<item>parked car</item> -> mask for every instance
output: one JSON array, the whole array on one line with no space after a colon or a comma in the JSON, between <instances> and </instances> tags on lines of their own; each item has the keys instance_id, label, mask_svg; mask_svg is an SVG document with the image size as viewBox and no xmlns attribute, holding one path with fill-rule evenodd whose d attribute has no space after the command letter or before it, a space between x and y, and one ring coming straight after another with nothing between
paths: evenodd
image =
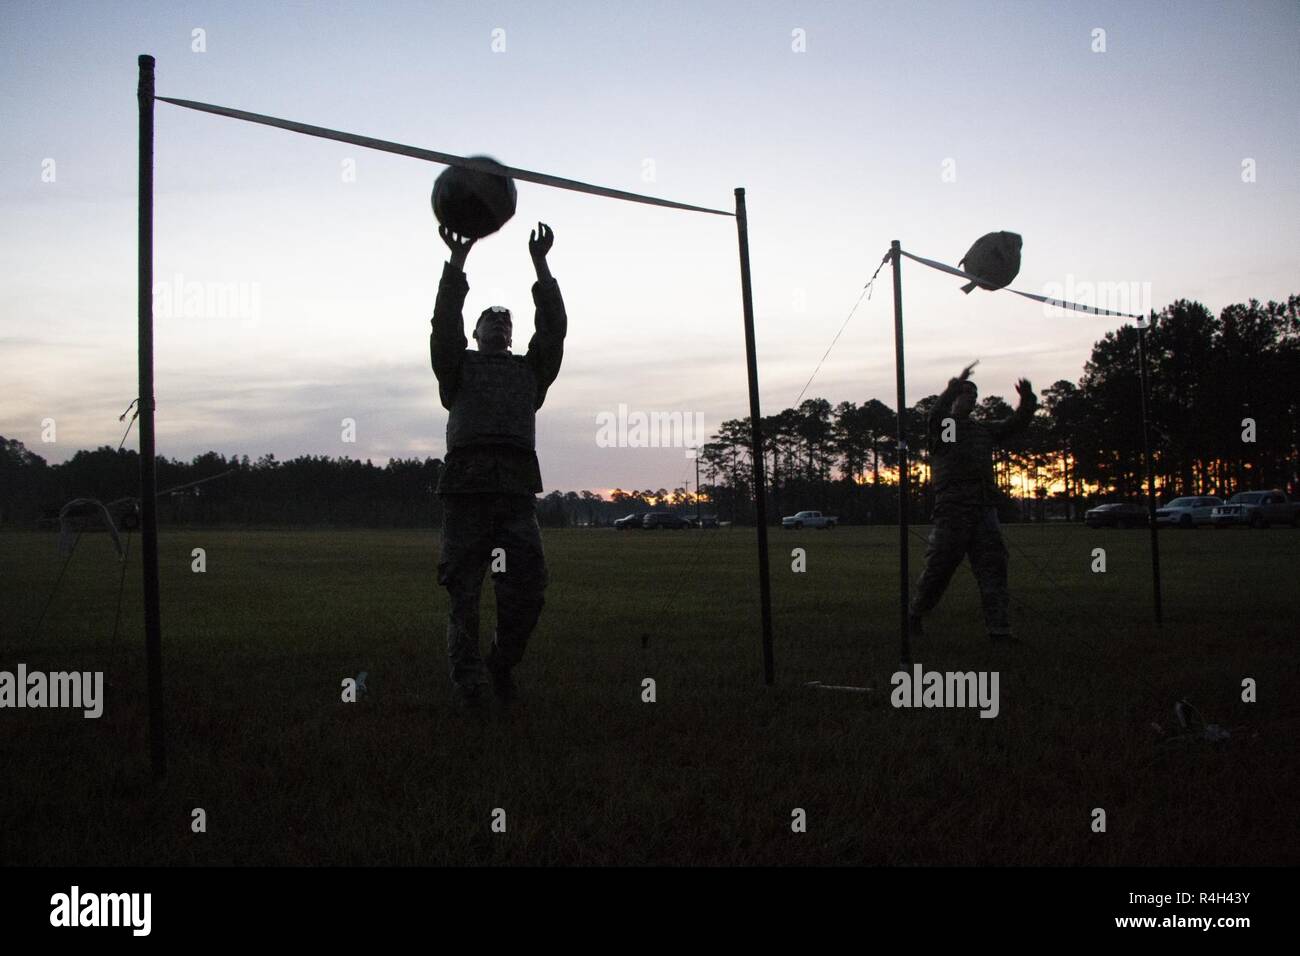
<instances>
[{"instance_id":1,"label":"parked car","mask_svg":"<svg viewBox=\"0 0 1300 956\"><path fill-rule=\"evenodd\" d=\"M1156 511L1156 521L1158 525L1169 525L1185 529L1192 529L1201 525L1211 525L1213 510L1224 503L1221 498L1210 496L1176 497Z\"/></svg>"},{"instance_id":2,"label":"parked car","mask_svg":"<svg viewBox=\"0 0 1300 956\"><path fill-rule=\"evenodd\" d=\"M824 515L818 511L800 511L796 515L782 518L782 526L787 529L801 529L805 527L830 529L835 527L838 521L837 517Z\"/></svg>"},{"instance_id":3,"label":"parked car","mask_svg":"<svg viewBox=\"0 0 1300 956\"><path fill-rule=\"evenodd\" d=\"M1215 526L1245 525L1254 528L1263 528L1273 524L1287 524L1300 527L1300 501L1290 500L1281 490L1240 492L1230 497L1227 502L1213 509L1212 521Z\"/></svg>"},{"instance_id":4,"label":"parked car","mask_svg":"<svg viewBox=\"0 0 1300 956\"><path fill-rule=\"evenodd\" d=\"M643 528L643 519L644 515L639 513L633 513L616 520L613 523L613 527L618 530L626 530L639 529Z\"/></svg>"},{"instance_id":5,"label":"parked car","mask_svg":"<svg viewBox=\"0 0 1300 956\"><path fill-rule=\"evenodd\" d=\"M1084 519L1087 526L1091 528L1115 527L1120 528L1139 527L1147 524L1148 510L1146 506L1128 502L1117 502L1103 504L1085 512Z\"/></svg>"},{"instance_id":6,"label":"parked car","mask_svg":"<svg viewBox=\"0 0 1300 956\"><path fill-rule=\"evenodd\" d=\"M673 529L684 529L693 527L691 522L683 517L667 512L650 512L645 515L643 521L643 528L650 530Z\"/></svg>"},{"instance_id":7,"label":"parked car","mask_svg":"<svg viewBox=\"0 0 1300 956\"><path fill-rule=\"evenodd\" d=\"M692 527L701 528L719 528L720 526L717 516L711 515L701 515L698 519L692 515L688 515L686 520L690 521Z\"/></svg>"}]
</instances>

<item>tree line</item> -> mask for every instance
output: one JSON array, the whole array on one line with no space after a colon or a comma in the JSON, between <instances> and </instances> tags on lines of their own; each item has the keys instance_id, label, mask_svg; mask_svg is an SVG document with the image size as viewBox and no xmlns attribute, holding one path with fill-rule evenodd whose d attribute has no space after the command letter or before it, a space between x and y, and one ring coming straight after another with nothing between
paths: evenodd
<instances>
[{"instance_id":1,"label":"tree line","mask_svg":"<svg viewBox=\"0 0 1300 956\"><path fill-rule=\"evenodd\" d=\"M1059 380L1039 390L1040 406L1029 427L997 452L995 467L1007 519L1058 517L1080 520L1085 509L1103 500L1141 500L1145 494L1138 340L1146 334L1149 372L1148 421L1157 496L1162 501L1179 494L1230 495L1240 490L1282 488L1294 496L1300 489L1300 295L1284 303L1251 301L1226 307L1217 317L1202 304L1180 299L1153 316L1147 333L1127 323L1097 341L1078 381ZM762 420L769 515L812 509L837 513L846 523L897 521L897 415L893 408L874 398L860 404L811 398ZM702 465L715 490L715 500L738 521L753 520L749 417L726 421L701 452ZM933 507L925 424L938 394L929 394L904 411L903 425L909 453L910 515L924 521ZM973 415L986 419L1006 418L1013 410L1002 396L982 396ZM1033 380L1032 366L1022 372Z\"/></svg>"},{"instance_id":2,"label":"tree line","mask_svg":"<svg viewBox=\"0 0 1300 956\"><path fill-rule=\"evenodd\" d=\"M1147 334L1150 436L1158 495L1219 494L1258 488L1300 489L1300 295L1286 302L1231 304L1216 316L1201 304L1181 299L1156 314ZM428 527L441 523L441 508L434 492L443 463L437 459L392 459L384 467L344 457L304 456L281 462L271 453L254 460L210 451L188 462L158 457L159 523L210 525ZM1144 493L1137 326L1123 325L1097 341L1078 381L1061 380L1039 390L1040 408L1028 429L999 451L995 463L1005 518L1080 518L1084 509L1101 500L1138 500ZM811 398L762 419L769 520L807 508L838 514L844 524L897 521L897 418L894 408L874 398L860 403ZM625 514L650 510L701 511L738 524L754 523L749 417L727 420L700 449L701 488L550 492L538 502L539 521L548 526L602 526ZM104 446L52 466L17 440L0 438L0 526L29 527L54 521L62 504L77 496L120 502L138 494L138 453ZM904 411L903 425L909 447L910 517L923 522L933 506L924 426L937 395L931 393ZM984 395L973 414L990 420L1013 411L1001 395Z\"/></svg>"}]
</instances>

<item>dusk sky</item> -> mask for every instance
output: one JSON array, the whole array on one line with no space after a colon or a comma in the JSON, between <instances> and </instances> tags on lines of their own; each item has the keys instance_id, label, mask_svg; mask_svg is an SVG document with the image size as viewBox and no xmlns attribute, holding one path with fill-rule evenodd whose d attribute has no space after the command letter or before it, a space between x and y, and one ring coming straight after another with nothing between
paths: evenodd
<instances>
[{"instance_id":1,"label":"dusk sky","mask_svg":"<svg viewBox=\"0 0 1300 956\"><path fill-rule=\"evenodd\" d=\"M448 152L491 155L513 166L729 210L734 186L747 188L763 413L791 406L890 243L953 264L980 234L1006 228L1025 237L1018 289L1090 300L1101 288L1137 291L1108 307L1137 312L1189 297L1211 307L1300 293L1300 7L1295 2L1205 3L42 3L6 1L0 8L0 263L0 431L52 462L121 439L120 414L136 394L136 56L156 55L158 92ZM192 313L156 298L158 454L187 460L207 450L257 456L442 457L446 421L429 364L429 321L445 252L428 201L440 166L157 103L155 283L244 292L243 314ZM517 352L532 332L528 230L543 219L557 234L551 264L570 313L564 365L538 418L538 451L546 490L675 487L694 473L681 448L601 448L597 416L628 410L703 416L706 432L748 413L735 220L640 205L520 183L517 216L469 254L467 320L494 303L513 309ZM1009 293L959 293L960 280L904 261L909 403L940 390L947 378L976 357L981 393L1013 396L1013 380L1077 380L1094 341L1123 320L1052 311ZM807 392L832 401L894 400L891 290L886 269ZM356 443L342 441L342 419L356 420ZM54 419L56 441L42 441L43 420Z\"/></svg>"}]
</instances>

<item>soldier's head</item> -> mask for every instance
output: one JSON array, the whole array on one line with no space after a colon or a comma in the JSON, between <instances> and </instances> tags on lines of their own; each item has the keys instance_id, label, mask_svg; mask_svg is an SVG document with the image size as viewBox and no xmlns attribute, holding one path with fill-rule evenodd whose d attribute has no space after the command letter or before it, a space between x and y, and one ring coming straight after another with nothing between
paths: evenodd
<instances>
[{"instance_id":1,"label":"soldier's head","mask_svg":"<svg viewBox=\"0 0 1300 956\"><path fill-rule=\"evenodd\" d=\"M963 418L969 415L975 407L978 395L978 390L975 384L969 380L965 380L961 384L958 394L953 403L952 413L955 418Z\"/></svg>"},{"instance_id":2,"label":"soldier's head","mask_svg":"<svg viewBox=\"0 0 1300 956\"><path fill-rule=\"evenodd\" d=\"M494 353L509 351L512 341L512 323L510 311L504 307L494 306L483 311L476 324L473 336L481 352Z\"/></svg>"}]
</instances>

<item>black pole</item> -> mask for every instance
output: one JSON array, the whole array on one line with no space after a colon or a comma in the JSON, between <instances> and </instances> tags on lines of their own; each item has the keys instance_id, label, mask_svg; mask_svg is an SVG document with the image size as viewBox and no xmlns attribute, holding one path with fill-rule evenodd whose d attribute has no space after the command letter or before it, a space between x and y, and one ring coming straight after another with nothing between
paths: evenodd
<instances>
[{"instance_id":1,"label":"black pole","mask_svg":"<svg viewBox=\"0 0 1300 956\"><path fill-rule=\"evenodd\" d=\"M139 75L137 91L139 114L138 193L138 389L142 573L143 579L151 759L154 775L160 778L166 773L162 680L159 568L157 533L154 395L153 372L152 252L153 198L153 161L154 57L142 54L138 59Z\"/></svg>"},{"instance_id":2,"label":"black pole","mask_svg":"<svg viewBox=\"0 0 1300 956\"><path fill-rule=\"evenodd\" d=\"M910 637L908 624L909 594L909 558L908 547L909 521L908 508L910 494L908 472L908 453L905 430L906 401L901 291L901 258L899 240L893 240L890 247L893 267L894 321L898 423L897 433L899 480L899 542L900 657L900 662L905 668L911 665Z\"/></svg>"},{"instance_id":3,"label":"black pole","mask_svg":"<svg viewBox=\"0 0 1300 956\"><path fill-rule=\"evenodd\" d=\"M1158 526L1156 519L1157 505L1155 491L1153 465L1148 426L1148 365L1146 343L1147 330L1153 325L1154 319L1148 319L1145 326L1138 324L1139 375L1140 379L1142 436L1147 484L1148 516L1150 531L1154 610L1157 628L1162 627L1162 602L1159 557Z\"/></svg>"},{"instance_id":4,"label":"black pole","mask_svg":"<svg viewBox=\"0 0 1300 956\"><path fill-rule=\"evenodd\" d=\"M696 504L696 509L697 525L702 529L701 512L700 491L699 474L699 448L697 445L695 452Z\"/></svg>"},{"instance_id":5,"label":"black pole","mask_svg":"<svg viewBox=\"0 0 1300 956\"><path fill-rule=\"evenodd\" d=\"M751 450L758 539L764 680L768 686L774 683L773 641L766 509L766 487L756 354L745 196L743 187L734 190L738 233L751 426Z\"/></svg>"}]
</instances>

